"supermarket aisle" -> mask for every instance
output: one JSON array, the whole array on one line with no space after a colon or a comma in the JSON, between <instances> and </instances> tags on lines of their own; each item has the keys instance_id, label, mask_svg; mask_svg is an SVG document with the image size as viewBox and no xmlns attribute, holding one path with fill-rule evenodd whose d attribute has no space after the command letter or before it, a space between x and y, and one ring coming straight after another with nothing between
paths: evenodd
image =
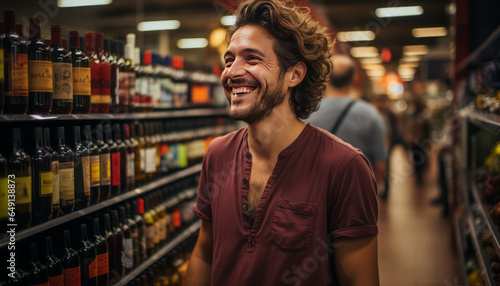
<instances>
[{"instance_id":1,"label":"supermarket aisle","mask_svg":"<svg viewBox=\"0 0 500 286\"><path fill-rule=\"evenodd\" d=\"M431 155L429 168L423 185L417 186L411 171L411 166L402 147L396 146L391 160L394 179L389 198L386 202L379 200L379 257L380 279L381 285L392 286L456 286L460 285L456 254L453 243L453 237L450 219L441 217L441 207L430 205L430 201L438 195L437 172L435 161L435 156Z\"/></svg>"}]
</instances>

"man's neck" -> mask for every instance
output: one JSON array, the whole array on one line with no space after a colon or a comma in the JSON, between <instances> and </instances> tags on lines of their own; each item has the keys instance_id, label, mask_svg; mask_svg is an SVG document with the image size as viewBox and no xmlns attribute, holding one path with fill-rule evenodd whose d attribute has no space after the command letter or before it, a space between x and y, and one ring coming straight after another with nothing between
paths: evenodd
<instances>
[{"instance_id":1,"label":"man's neck","mask_svg":"<svg viewBox=\"0 0 500 286\"><path fill-rule=\"evenodd\" d=\"M289 101L285 99L282 104L276 106L268 117L256 123L250 124L248 127L248 143L250 151L253 155L256 158L272 162L276 162L280 152L290 145L300 134L306 125L296 118L295 114L290 108Z\"/></svg>"}]
</instances>

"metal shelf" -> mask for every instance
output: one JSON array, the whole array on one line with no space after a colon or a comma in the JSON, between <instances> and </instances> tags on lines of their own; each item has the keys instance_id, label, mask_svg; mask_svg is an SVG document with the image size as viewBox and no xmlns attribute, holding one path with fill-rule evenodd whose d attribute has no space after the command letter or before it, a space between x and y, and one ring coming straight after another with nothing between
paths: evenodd
<instances>
[{"instance_id":1,"label":"metal shelf","mask_svg":"<svg viewBox=\"0 0 500 286\"><path fill-rule=\"evenodd\" d=\"M98 211L105 208L122 202L139 195L147 193L153 190L182 178L194 175L201 171L202 164L197 164L161 178L145 185L113 198L104 201L81 210L76 211L67 215L46 222L16 233L16 241L19 241L23 239L42 232L46 230ZM7 236L0 240L0 248L5 247L9 242L9 237Z\"/></svg>"},{"instance_id":2,"label":"metal shelf","mask_svg":"<svg viewBox=\"0 0 500 286\"><path fill-rule=\"evenodd\" d=\"M497 135L500 135L500 116L493 114L484 112L474 111L475 112L471 112L468 116L469 121L475 125Z\"/></svg>"},{"instance_id":3,"label":"metal shelf","mask_svg":"<svg viewBox=\"0 0 500 286\"><path fill-rule=\"evenodd\" d=\"M469 66L476 66L481 63L485 61L489 60L499 55L500 39L500 25L482 44L461 62L457 66L457 72L458 72Z\"/></svg>"},{"instance_id":4,"label":"metal shelf","mask_svg":"<svg viewBox=\"0 0 500 286\"><path fill-rule=\"evenodd\" d=\"M464 240L465 240L463 227L462 226L460 222L460 218L459 217L455 215L452 220L453 226L453 230L456 244L458 253L460 271L461 277L461 281L458 282L463 283L467 283L467 284L464 285L468 285L468 279L466 274L467 272L465 263L464 250Z\"/></svg>"},{"instance_id":5,"label":"metal shelf","mask_svg":"<svg viewBox=\"0 0 500 286\"><path fill-rule=\"evenodd\" d=\"M148 112L114 114L110 113L106 114L65 114L59 115L55 114L47 115L36 115L32 114L20 115L6 115L0 116L0 122L15 122L38 121L72 120L123 120L146 119L159 119L172 118L195 117L218 116L226 116L228 113L226 108L193 108L191 109L175 110Z\"/></svg>"},{"instance_id":6,"label":"metal shelf","mask_svg":"<svg viewBox=\"0 0 500 286\"><path fill-rule=\"evenodd\" d=\"M500 232L497 227L493 222L490 215L489 215L487 206L481 201L479 191L474 183L470 182L470 189L476 203L477 207L477 208L489 230L492 236L492 239L493 245L498 254L500 254Z\"/></svg>"},{"instance_id":7,"label":"metal shelf","mask_svg":"<svg viewBox=\"0 0 500 286\"><path fill-rule=\"evenodd\" d=\"M472 240L474 249L476 253L476 257L483 274L485 278L485 285L490 286L495 286L492 273L490 268L486 261L486 258L481 246L480 246L474 224L472 220L472 214L467 215L467 222L469 226Z\"/></svg>"},{"instance_id":8,"label":"metal shelf","mask_svg":"<svg viewBox=\"0 0 500 286\"><path fill-rule=\"evenodd\" d=\"M162 248L152 256L137 267L130 273L122 278L122 279L113 285L117 286L121 286L126 285L132 280L157 261L167 254L185 240L193 234L200 229L201 223L200 219L190 226L185 230L179 234L170 241Z\"/></svg>"}]
</instances>

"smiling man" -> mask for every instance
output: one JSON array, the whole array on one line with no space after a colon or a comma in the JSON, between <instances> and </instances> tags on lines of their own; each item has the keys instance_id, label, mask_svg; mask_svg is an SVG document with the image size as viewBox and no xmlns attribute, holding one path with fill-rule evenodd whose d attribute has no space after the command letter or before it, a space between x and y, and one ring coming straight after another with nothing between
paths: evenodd
<instances>
[{"instance_id":1,"label":"smiling man","mask_svg":"<svg viewBox=\"0 0 500 286\"><path fill-rule=\"evenodd\" d=\"M188 273L188 285L338 285L378 285L376 183L368 161L360 151L327 132L302 122L317 108L331 67L331 43L321 27L305 12L289 3L276 0L255 0L242 3L236 12L237 20L229 32L229 46L224 56L225 66L221 79L230 107L229 115L234 119L246 121L249 126L213 141L204 159L197 199L194 211L202 220L198 241L191 257Z\"/></svg>"}]
</instances>

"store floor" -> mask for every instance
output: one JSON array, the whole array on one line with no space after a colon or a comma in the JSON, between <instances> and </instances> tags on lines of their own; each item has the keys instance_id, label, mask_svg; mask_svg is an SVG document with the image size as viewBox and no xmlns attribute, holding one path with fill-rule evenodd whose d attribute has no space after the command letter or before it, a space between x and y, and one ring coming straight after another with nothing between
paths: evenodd
<instances>
[{"instance_id":1,"label":"store floor","mask_svg":"<svg viewBox=\"0 0 500 286\"><path fill-rule=\"evenodd\" d=\"M437 167L435 154L431 154L429 167L422 185L417 186L407 155L402 147L396 146L392 154L391 160L392 184L388 201L379 200L379 237L379 260L380 284L386 286L461 286L458 270L457 258L453 242L453 235L450 218L442 217L442 207L431 205L430 201L439 194L439 190L437 178Z\"/></svg>"}]
</instances>

